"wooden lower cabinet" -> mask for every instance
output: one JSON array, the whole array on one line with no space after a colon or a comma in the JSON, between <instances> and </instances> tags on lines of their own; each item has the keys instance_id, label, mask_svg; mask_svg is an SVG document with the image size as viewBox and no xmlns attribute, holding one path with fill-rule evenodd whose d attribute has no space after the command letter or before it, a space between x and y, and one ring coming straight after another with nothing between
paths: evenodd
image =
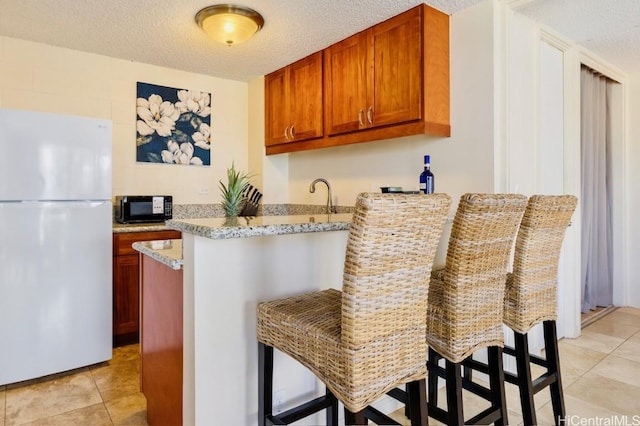
<instances>
[{"instance_id":1,"label":"wooden lower cabinet","mask_svg":"<svg viewBox=\"0 0 640 426\"><path fill-rule=\"evenodd\" d=\"M183 281L182 270L175 270L142 254L141 259L141 321L141 389L147 399L147 422L153 426L173 426L182 425L183 359Z\"/></svg>"},{"instance_id":2,"label":"wooden lower cabinet","mask_svg":"<svg viewBox=\"0 0 640 426\"><path fill-rule=\"evenodd\" d=\"M130 232L113 234L113 347L139 342L140 295L139 284L140 277L139 258L139 253L131 247L134 242L141 241L172 239L180 239L182 234L178 231L154 231L150 232Z\"/></svg>"},{"instance_id":3,"label":"wooden lower cabinet","mask_svg":"<svg viewBox=\"0 0 640 426\"><path fill-rule=\"evenodd\" d=\"M113 347L139 342L139 301L138 290L139 268L139 261L137 253L132 255L114 256L113 261Z\"/></svg>"}]
</instances>

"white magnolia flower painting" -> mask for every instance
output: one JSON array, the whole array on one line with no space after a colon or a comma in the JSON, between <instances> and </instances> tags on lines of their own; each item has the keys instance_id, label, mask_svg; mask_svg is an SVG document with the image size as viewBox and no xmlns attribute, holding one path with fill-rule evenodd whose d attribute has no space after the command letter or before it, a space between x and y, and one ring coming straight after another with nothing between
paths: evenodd
<instances>
[{"instance_id":1,"label":"white magnolia flower painting","mask_svg":"<svg viewBox=\"0 0 640 426\"><path fill-rule=\"evenodd\" d=\"M136 128L137 162L146 162L185 165L210 165L211 135L210 127L211 107L211 97L209 93L196 91L172 88L138 82L136 106L137 117Z\"/></svg>"}]
</instances>

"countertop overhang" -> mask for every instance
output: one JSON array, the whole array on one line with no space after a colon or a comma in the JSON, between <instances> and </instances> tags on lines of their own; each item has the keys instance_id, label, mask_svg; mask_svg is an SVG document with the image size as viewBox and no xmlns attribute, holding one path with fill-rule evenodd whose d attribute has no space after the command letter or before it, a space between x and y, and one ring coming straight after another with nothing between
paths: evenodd
<instances>
[{"instance_id":1,"label":"countertop overhang","mask_svg":"<svg viewBox=\"0 0 640 426\"><path fill-rule=\"evenodd\" d=\"M348 230L353 217L353 213L343 213L339 214L319 214L243 217L234 218L230 220L226 218L209 218L174 220L170 220L161 225L162 230L171 229L211 239L229 239L319 232ZM139 252L150 257L175 270L181 269L183 264L182 247L182 240L161 240L157 241L136 242L131 246ZM150 229L146 225L144 230Z\"/></svg>"},{"instance_id":2,"label":"countertop overhang","mask_svg":"<svg viewBox=\"0 0 640 426\"><path fill-rule=\"evenodd\" d=\"M182 269L183 262L182 249L182 240L178 239L172 240L162 240L138 242L133 243L132 247L139 252L150 257L174 270L178 270Z\"/></svg>"},{"instance_id":3,"label":"countertop overhang","mask_svg":"<svg viewBox=\"0 0 640 426\"><path fill-rule=\"evenodd\" d=\"M281 235L304 233L348 230L353 217L353 213L342 213L340 214L320 214L244 217L230 218L213 218L170 220L165 223L167 228L210 239L226 239Z\"/></svg>"}]
</instances>

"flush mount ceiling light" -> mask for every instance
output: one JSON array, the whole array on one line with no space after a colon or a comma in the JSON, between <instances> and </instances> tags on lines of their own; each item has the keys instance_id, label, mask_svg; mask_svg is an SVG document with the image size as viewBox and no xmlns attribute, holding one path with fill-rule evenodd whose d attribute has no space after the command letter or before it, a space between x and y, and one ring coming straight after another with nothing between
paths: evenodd
<instances>
[{"instance_id":1,"label":"flush mount ceiling light","mask_svg":"<svg viewBox=\"0 0 640 426\"><path fill-rule=\"evenodd\" d=\"M257 12L251 9L244 7L225 4L208 6L201 10L196 14L195 19L198 25L214 40L229 46L247 41L254 34L261 29L264 23L263 17Z\"/></svg>"}]
</instances>

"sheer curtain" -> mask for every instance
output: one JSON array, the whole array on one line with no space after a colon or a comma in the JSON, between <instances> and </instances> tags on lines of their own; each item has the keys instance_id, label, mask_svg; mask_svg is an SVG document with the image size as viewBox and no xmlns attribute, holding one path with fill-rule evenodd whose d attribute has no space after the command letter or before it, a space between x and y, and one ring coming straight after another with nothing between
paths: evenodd
<instances>
[{"instance_id":1,"label":"sheer curtain","mask_svg":"<svg viewBox=\"0 0 640 426\"><path fill-rule=\"evenodd\" d=\"M612 304L613 287L612 278L612 237L611 208L612 197L611 182L611 144L610 105L612 80L582 65L581 74L581 200L582 224L581 264L582 274L582 312L585 313L597 306L608 306Z\"/></svg>"}]
</instances>

